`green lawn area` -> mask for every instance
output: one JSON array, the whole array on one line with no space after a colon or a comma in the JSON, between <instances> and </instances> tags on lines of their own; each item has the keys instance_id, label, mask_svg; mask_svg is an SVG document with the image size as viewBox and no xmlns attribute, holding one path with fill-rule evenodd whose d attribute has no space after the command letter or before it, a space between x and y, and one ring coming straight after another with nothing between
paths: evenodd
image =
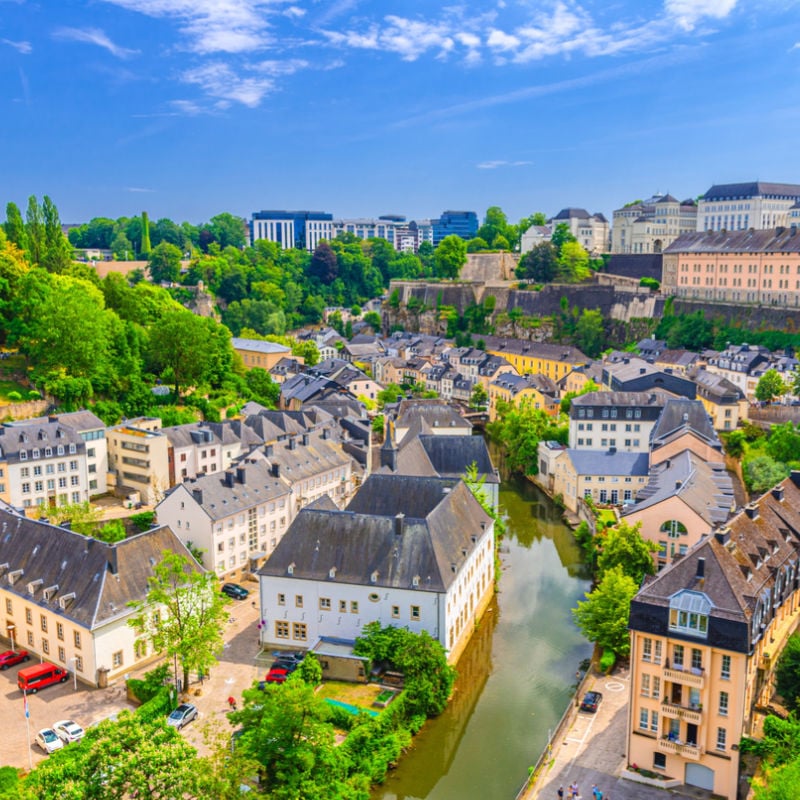
<instances>
[{"instance_id":1,"label":"green lawn area","mask_svg":"<svg viewBox=\"0 0 800 800\"><path fill-rule=\"evenodd\" d=\"M609 523L616 524L617 519L613 509L598 509L597 513L598 525L598 530L602 530L607 527Z\"/></svg>"},{"instance_id":2,"label":"green lawn area","mask_svg":"<svg viewBox=\"0 0 800 800\"><path fill-rule=\"evenodd\" d=\"M0 378L0 403L6 403L11 402L8 398L9 393L16 391L21 395L23 401L29 399L28 394L30 390L15 381L4 378Z\"/></svg>"},{"instance_id":3,"label":"green lawn area","mask_svg":"<svg viewBox=\"0 0 800 800\"><path fill-rule=\"evenodd\" d=\"M373 703L382 690L378 684L359 684L336 681L325 681L316 693L323 698L336 700L366 709L370 709Z\"/></svg>"}]
</instances>

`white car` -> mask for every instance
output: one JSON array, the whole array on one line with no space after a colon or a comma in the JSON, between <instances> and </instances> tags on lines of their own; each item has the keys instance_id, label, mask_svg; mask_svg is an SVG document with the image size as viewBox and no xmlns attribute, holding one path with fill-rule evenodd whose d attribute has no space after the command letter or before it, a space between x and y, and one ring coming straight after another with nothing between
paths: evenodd
<instances>
[{"instance_id":1,"label":"white car","mask_svg":"<svg viewBox=\"0 0 800 800\"><path fill-rule=\"evenodd\" d=\"M66 744L79 741L84 735L84 729L72 720L61 720L53 724L53 729L58 737Z\"/></svg>"},{"instance_id":2,"label":"white car","mask_svg":"<svg viewBox=\"0 0 800 800\"><path fill-rule=\"evenodd\" d=\"M43 751L49 755L54 752L61 749L64 745L63 741L58 737L53 729L46 728L39 731L35 738L35 741Z\"/></svg>"}]
</instances>

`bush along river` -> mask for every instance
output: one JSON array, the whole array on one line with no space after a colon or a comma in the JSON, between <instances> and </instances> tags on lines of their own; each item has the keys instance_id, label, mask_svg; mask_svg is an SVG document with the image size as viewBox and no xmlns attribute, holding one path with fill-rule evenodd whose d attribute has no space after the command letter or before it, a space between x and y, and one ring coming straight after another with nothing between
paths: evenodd
<instances>
[{"instance_id":1,"label":"bush along river","mask_svg":"<svg viewBox=\"0 0 800 800\"><path fill-rule=\"evenodd\" d=\"M520 476L511 476L501 483L500 502L507 518L507 530L500 549L502 568L498 592L457 666L459 675L450 704L441 716L428 722L414 739L413 747L374 792L372 800L467 800L471 798L513 800L548 742L549 731L553 730L573 697L576 670L592 649L573 624L570 611L590 588L590 576L569 528L561 520L560 511L544 493Z\"/></svg>"}]
</instances>

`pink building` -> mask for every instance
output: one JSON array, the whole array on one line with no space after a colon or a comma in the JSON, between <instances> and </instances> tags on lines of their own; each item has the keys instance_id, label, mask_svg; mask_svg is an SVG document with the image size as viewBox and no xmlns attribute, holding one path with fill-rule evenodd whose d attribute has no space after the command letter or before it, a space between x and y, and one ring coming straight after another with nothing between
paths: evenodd
<instances>
[{"instance_id":1,"label":"pink building","mask_svg":"<svg viewBox=\"0 0 800 800\"><path fill-rule=\"evenodd\" d=\"M664 293L681 297L747 304L755 304L795 308L800 307L800 228L793 226L769 230L711 231L683 234L664 251L663 262L662 289Z\"/></svg>"}]
</instances>

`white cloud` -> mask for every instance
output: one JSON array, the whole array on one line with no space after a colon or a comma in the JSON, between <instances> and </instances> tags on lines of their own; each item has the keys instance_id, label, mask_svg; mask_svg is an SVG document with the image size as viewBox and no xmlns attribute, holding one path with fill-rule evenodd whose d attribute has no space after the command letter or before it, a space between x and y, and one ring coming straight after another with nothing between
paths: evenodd
<instances>
[{"instance_id":1,"label":"white cloud","mask_svg":"<svg viewBox=\"0 0 800 800\"><path fill-rule=\"evenodd\" d=\"M510 161L506 160L491 160L479 163L476 165L478 169L495 169L501 167L518 167L531 165L533 162L525 160Z\"/></svg>"},{"instance_id":2,"label":"white cloud","mask_svg":"<svg viewBox=\"0 0 800 800\"><path fill-rule=\"evenodd\" d=\"M180 76L184 82L200 86L209 96L217 98L224 102L217 107L226 107L232 102L240 103L251 108L257 107L263 98L274 89L274 81L268 77L239 77L228 64L220 62L212 62L203 66L186 71Z\"/></svg>"},{"instance_id":3,"label":"white cloud","mask_svg":"<svg viewBox=\"0 0 800 800\"><path fill-rule=\"evenodd\" d=\"M284 10L283 15L290 18L299 18L304 17L306 13L305 9L295 6L290 6Z\"/></svg>"},{"instance_id":4,"label":"white cloud","mask_svg":"<svg viewBox=\"0 0 800 800\"><path fill-rule=\"evenodd\" d=\"M507 34L497 29L492 29L487 40L488 46L493 49L502 51L511 50L515 50L520 44L520 39L515 36Z\"/></svg>"},{"instance_id":5,"label":"white cloud","mask_svg":"<svg viewBox=\"0 0 800 800\"><path fill-rule=\"evenodd\" d=\"M138 187L126 187L126 192L137 193L154 193L156 190L150 188Z\"/></svg>"},{"instance_id":6,"label":"white cloud","mask_svg":"<svg viewBox=\"0 0 800 800\"><path fill-rule=\"evenodd\" d=\"M20 53L26 55L32 53L32 45L27 41L15 41L2 38L4 39L0 39L0 43L4 44L16 49Z\"/></svg>"},{"instance_id":7,"label":"white cloud","mask_svg":"<svg viewBox=\"0 0 800 800\"><path fill-rule=\"evenodd\" d=\"M301 69L307 68L309 64L307 61L299 59L291 59L286 61L267 60L249 65L249 69L274 77L293 74Z\"/></svg>"},{"instance_id":8,"label":"white cloud","mask_svg":"<svg viewBox=\"0 0 800 800\"><path fill-rule=\"evenodd\" d=\"M179 20L184 47L198 54L252 52L263 48L272 41L268 31L268 13L279 13L274 4L265 0L103 0L108 3L152 17Z\"/></svg>"},{"instance_id":9,"label":"white cloud","mask_svg":"<svg viewBox=\"0 0 800 800\"><path fill-rule=\"evenodd\" d=\"M128 58L139 53L139 51L122 47L114 43L101 29L91 28L82 29L76 28L65 27L57 29L53 32L53 37L60 40L92 44L108 50L115 57L123 59Z\"/></svg>"},{"instance_id":10,"label":"white cloud","mask_svg":"<svg viewBox=\"0 0 800 800\"><path fill-rule=\"evenodd\" d=\"M723 19L729 15L736 5L737 0L665 0L664 5L666 13L676 21L680 27L687 31L693 30L697 22L706 17L717 19Z\"/></svg>"}]
</instances>

